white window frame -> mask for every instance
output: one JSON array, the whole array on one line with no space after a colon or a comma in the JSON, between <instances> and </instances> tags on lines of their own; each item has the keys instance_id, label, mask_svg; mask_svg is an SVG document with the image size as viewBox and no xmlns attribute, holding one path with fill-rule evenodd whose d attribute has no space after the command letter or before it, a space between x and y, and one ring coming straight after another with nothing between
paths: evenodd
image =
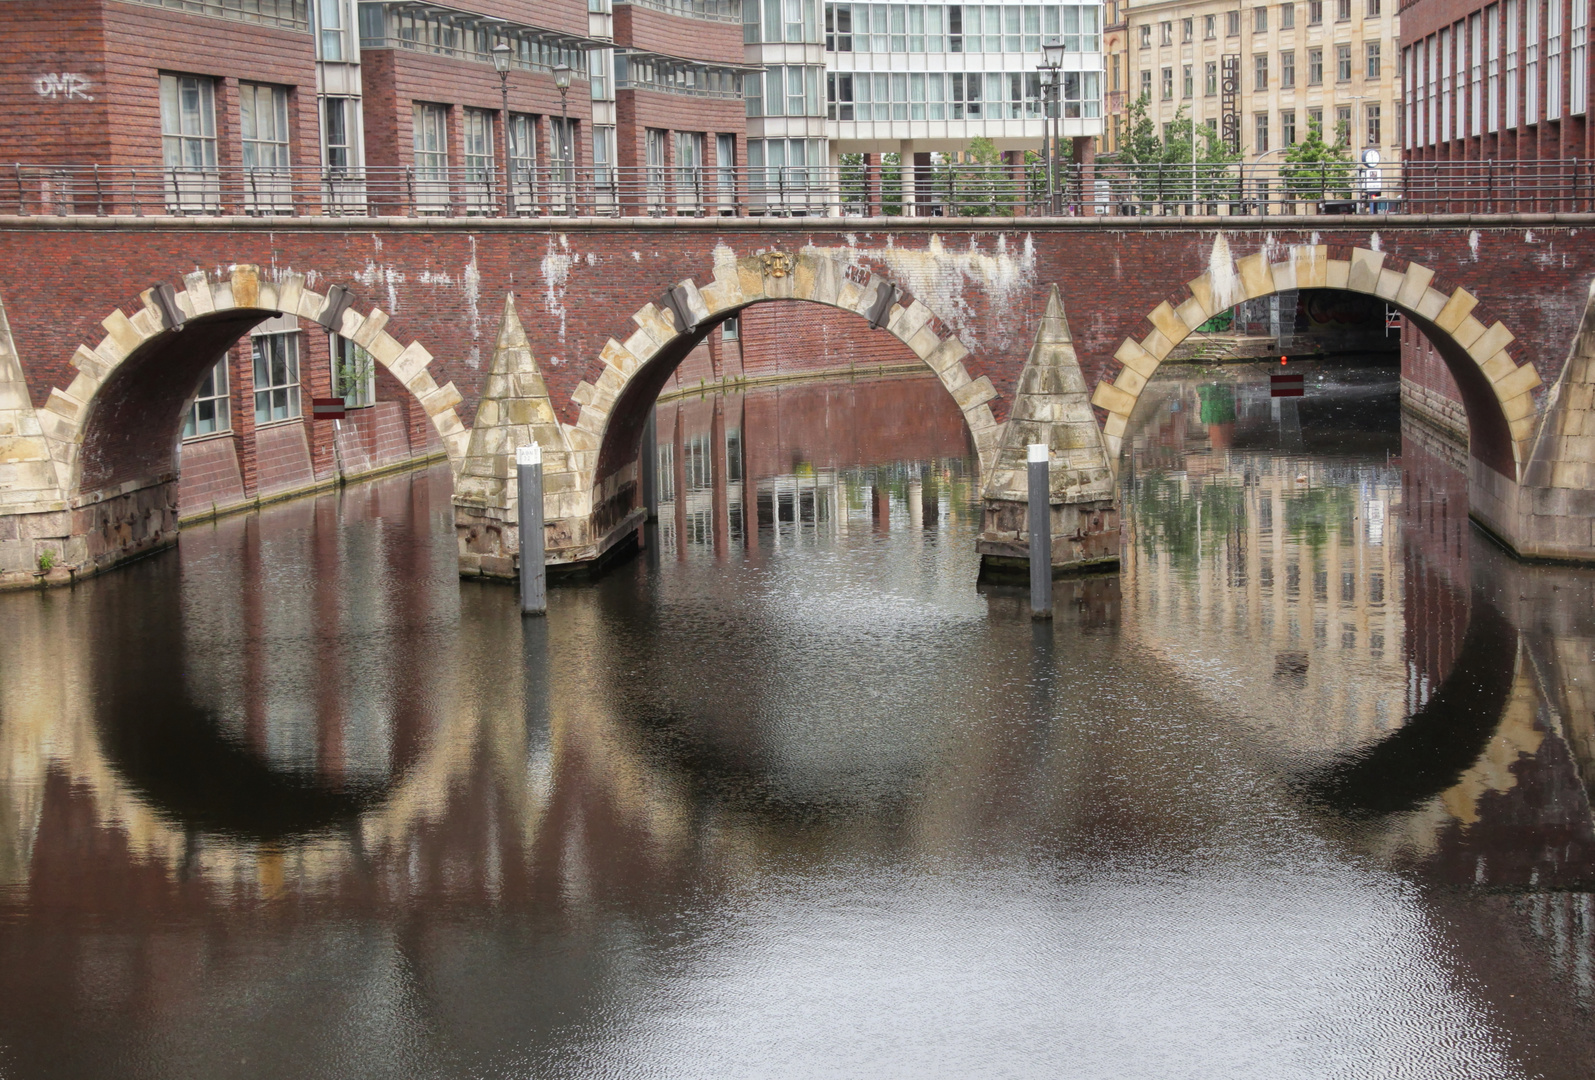
<instances>
[{"instance_id":1,"label":"white window frame","mask_svg":"<svg viewBox=\"0 0 1595 1080\"><path fill-rule=\"evenodd\" d=\"M162 147L167 209L177 212L203 212L218 208L220 194L215 113L215 87L213 79L201 76L162 73L159 77Z\"/></svg>"},{"instance_id":2,"label":"white window frame","mask_svg":"<svg viewBox=\"0 0 1595 1080\"><path fill-rule=\"evenodd\" d=\"M1571 21L1570 34L1571 40L1570 101L1569 110L1571 115L1584 115L1587 111L1588 87L1588 0L1571 0Z\"/></svg>"},{"instance_id":3,"label":"white window frame","mask_svg":"<svg viewBox=\"0 0 1595 1080\"><path fill-rule=\"evenodd\" d=\"M1520 94L1518 82L1520 33L1518 23L1518 0L1505 0L1506 46L1505 117L1504 126L1509 130L1518 127Z\"/></svg>"},{"instance_id":4,"label":"white window frame","mask_svg":"<svg viewBox=\"0 0 1595 1080\"><path fill-rule=\"evenodd\" d=\"M490 110L468 107L463 110L462 124L463 164L467 214L494 214L499 206L495 131L497 112Z\"/></svg>"},{"instance_id":5,"label":"white window frame","mask_svg":"<svg viewBox=\"0 0 1595 1080\"><path fill-rule=\"evenodd\" d=\"M1497 3L1484 8L1484 17L1486 48L1486 77L1487 83L1486 98L1485 129L1489 134L1499 131L1501 65L1500 51L1501 37L1499 30L1500 7Z\"/></svg>"},{"instance_id":6,"label":"white window frame","mask_svg":"<svg viewBox=\"0 0 1595 1080\"><path fill-rule=\"evenodd\" d=\"M334 397L342 397L346 409L366 408L376 404L376 363L372 355L351 339L332 333L329 337L330 369L330 383Z\"/></svg>"},{"instance_id":7,"label":"white window frame","mask_svg":"<svg viewBox=\"0 0 1595 1080\"><path fill-rule=\"evenodd\" d=\"M230 356L224 353L206 374L185 416L182 438L185 442L231 433L230 387L229 370Z\"/></svg>"},{"instance_id":8,"label":"white window frame","mask_svg":"<svg viewBox=\"0 0 1595 1080\"><path fill-rule=\"evenodd\" d=\"M302 417L300 374L299 333L298 329L280 329L274 325L266 332L256 332L251 335L252 355L252 386L256 428L296 420ZM269 325L280 321L273 319Z\"/></svg>"}]
</instances>

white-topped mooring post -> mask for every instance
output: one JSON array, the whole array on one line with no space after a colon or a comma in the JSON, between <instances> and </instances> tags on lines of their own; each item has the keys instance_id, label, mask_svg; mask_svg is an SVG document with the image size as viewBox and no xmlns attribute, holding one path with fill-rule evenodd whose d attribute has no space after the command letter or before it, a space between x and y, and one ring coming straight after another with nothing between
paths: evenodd
<instances>
[{"instance_id":1,"label":"white-topped mooring post","mask_svg":"<svg viewBox=\"0 0 1595 1080\"><path fill-rule=\"evenodd\" d=\"M1029 559L1032 618L1049 620L1052 616L1052 569L1050 523L1050 447L1044 443L1028 443L1028 511Z\"/></svg>"},{"instance_id":2,"label":"white-topped mooring post","mask_svg":"<svg viewBox=\"0 0 1595 1080\"><path fill-rule=\"evenodd\" d=\"M540 444L532 443L516 449L519 541L519 578L522 615L546 615L546 586L542 456Z\"/></svg>"}]
</instances>

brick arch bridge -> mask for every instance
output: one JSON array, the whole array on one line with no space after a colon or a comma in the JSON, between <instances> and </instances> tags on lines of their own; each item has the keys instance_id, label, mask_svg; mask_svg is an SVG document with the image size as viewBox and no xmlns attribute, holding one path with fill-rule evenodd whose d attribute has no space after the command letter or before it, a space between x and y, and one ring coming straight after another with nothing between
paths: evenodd
<instances>
[{"instance_id":1,"label":"brick arch bridge","mask_svg":"<svg viewBox=\"0 0 1595 1080\"><path fill-rule=\"evenodd\" d=\"M1060 286L1077 355L1114 448L1146 378L1196 324L1240 300L1291 287L1343 288L1375 295L1405 310L1445 357L1472 429L1472 513L1524 555L1595 557L1595 423L1588 428L1595 327L1581 333L1595 261L1587 236L1595 217L1533 217L1226 219L678 219L561 221L381 219L0 218L0 290L10 322L0 344L0 576L33 578L34 556L49 545L86 573L150 545L136 523L159 502L140 470L169 454L179 414L205 367L161 341L245 334L254 321L289 308L366 344L422 401L456 465L458 499L505 475L513 439L496 407L493 372L506 332L545 401L542 435L568 454L568 488L549 491L548 519L563 522L572 557L590 557L627 526L637 418L670 359L727 313L766 299L814 298L859 312L928 361L959 400L983 457L998 446L1050 283ZM517 295L515 328L499 315L498 300ZM189 328L174 333L158 286ZM107 547L88 559L87 536L102 535Z\"/></svg>"}]
</instances>

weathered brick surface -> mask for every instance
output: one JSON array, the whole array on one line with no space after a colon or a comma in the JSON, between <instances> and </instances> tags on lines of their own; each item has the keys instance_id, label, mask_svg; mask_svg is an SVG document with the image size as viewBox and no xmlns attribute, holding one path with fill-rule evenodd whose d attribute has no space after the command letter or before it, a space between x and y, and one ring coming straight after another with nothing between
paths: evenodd
<instances>
[{"instance_id":1,"label":"weathered brick surface","mask_svg":"<svg viewBox=\"0 0 1595 1080\"><path fill-rule=\"evenodd\" d=\"M482 386L501 299L507 290L523 296L522 319L563 421L575 424L581 409L571 396L582 381L597 385L606 367L600 355L610 337L623 342L638 329L631 316L682 279L710 285L717 256L821 248L891 278L953 330L972 352L964 362L970 378L988 377L997 392L991 408L1004 417L1049 282L1059 282L1088 382L1117 376L1120 345L1153 330L1148 317L1163 301L1177 308L1212 260L1214 230L1108 221L1044 229L1013 225L946 229L929 222L886 228L857 221L598 223L558 232L535 223L321 222L66 222L31 219L0 222L0 282L35 405L73 382L73 350L105 337L100 321L118 307L134 312L140 290L201 267L216 272L237 261L312 273L315 288L338 282L352 288L360 312L379 306L392 317L387 330L402 342L418 340L436 357L429 369L437 384L453 381L464 396L460 416L469 424ZM1290 243L1329 242L1331 258L1346 258L1353 247L1381 250L1386 271L1417 262L1438 271L1434 288L1465 287L1480 299L1472 315L1485 327L1500 319L1515 336L1506 352L1517 362L1531 361L1548 384L1559 372L1595 260L1573 225L1468 222L1446 225L1317 220L1298 229L1224 228L1234 258L1265 250L1279 260ZM103 477L155 474L168 461L181 403L212 357L204 327L196 324L171 340L146 368L146 382L182 386L118 417L101 417L126 429L106 444ZM864 320L837 311L816 322L817 305L777 302L748 309L755 328L763 311L789 311L814 329ZM311 324L305 334L307 380L326 380L325 337ZM330 469L330 437L311 430L313 474ZM413 446L430 428L417 403L407 400ZM235 386L248 386L246 350L235 349Z\"/></svg>"}]
</instances>

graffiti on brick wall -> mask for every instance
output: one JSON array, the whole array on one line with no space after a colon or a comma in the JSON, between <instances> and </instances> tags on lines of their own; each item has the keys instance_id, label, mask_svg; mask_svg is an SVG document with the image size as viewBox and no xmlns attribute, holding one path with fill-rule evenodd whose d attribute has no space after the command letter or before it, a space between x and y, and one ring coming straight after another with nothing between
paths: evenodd
<instances>
[{"instance_id":1,"label":"graffiti on brick wall","mask_svg":"<svg viewBox=\"0 0 1595 1080\"><path fill-rule=\"evenodd\" d=\"M89 92L90 82L86 77L80 74L68 72L43 74L34 79L35 93L48 100L65 100L94 101Z\"/></svg>"}]
</instances>

